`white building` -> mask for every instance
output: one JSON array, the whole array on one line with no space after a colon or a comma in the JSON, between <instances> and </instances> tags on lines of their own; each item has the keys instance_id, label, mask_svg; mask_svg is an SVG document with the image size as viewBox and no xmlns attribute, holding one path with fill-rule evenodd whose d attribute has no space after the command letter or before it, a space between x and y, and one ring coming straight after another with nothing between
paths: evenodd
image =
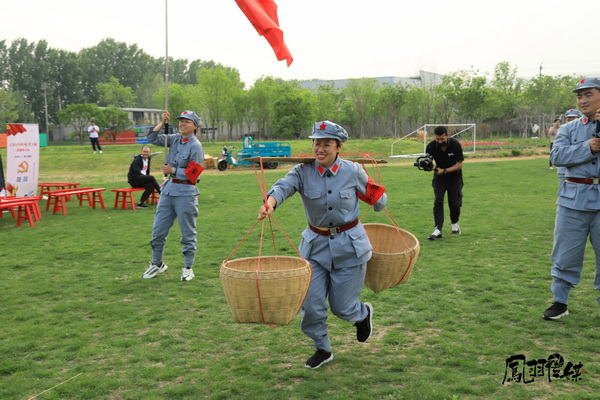
<instances>
[{"instance_id":1,"label":"white building","mask_svg":"<svg viewBox=\"0 0 600 400\"><path fill-rule=\"evenodd\" d=\"M414 77L397 77L393 76L385 77L377 77L373 78L379 85L388 85L392 86L401 85L405 87L432 87L442 83L443 75L425 71L419 71L419 75ZM313 80L299 81L300 87L315 90L322 85L333 85L334 89L342 89L346 87L350 79L322 80L317 79Z\"/></svg>"}]
</instances>

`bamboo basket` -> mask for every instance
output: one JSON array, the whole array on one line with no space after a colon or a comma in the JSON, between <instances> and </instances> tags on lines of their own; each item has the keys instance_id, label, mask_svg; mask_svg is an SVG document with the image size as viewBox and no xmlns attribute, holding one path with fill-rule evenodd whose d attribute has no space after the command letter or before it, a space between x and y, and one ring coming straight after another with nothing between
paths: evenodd
<instances>
[{"instance_id":1,"label":"bamboo basket","mask_svg":"<svg viewBox=\"0 0 600 400\"><path fill-rule=\"evenodd\" d=\"M264 256L262 257L250 257L223 261L220 270L220 277L228 304L231 310L235 321L241 323L260 323L286 325L295 317L303 303L311 281L311 268L309 262L301 258L285 256Z\"/></svg>"},{"instance_id":2,"label":"bamboo basket","mask_svg":"<svg viewBox=\"0 0 600 400\"><path fill-rule=\"evenodd\" d=\"M419 255L420 247L419 242L415 236L409 232L391 225L374 223L367 223L363 225L367 233L373 249L372 254L372 258L368 261L365 279L365 285L374 292L378 292L395 286L408 280Z\"/></svg>"}]
</instances>

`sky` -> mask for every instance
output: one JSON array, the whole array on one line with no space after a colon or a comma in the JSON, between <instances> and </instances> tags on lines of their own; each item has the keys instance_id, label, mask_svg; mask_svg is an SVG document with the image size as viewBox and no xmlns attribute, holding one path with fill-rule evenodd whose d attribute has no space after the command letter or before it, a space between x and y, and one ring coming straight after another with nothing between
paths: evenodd
<instances>
[{"instance_id":1,"label":"sky","mask_svg":"<svg viewBox=\"0 0 600 400\"><path fill-rule=\"evenodd\" d=\"M574 3L563 0L508 0L493 2L484 0L424 1L377 0L277 0L280 26L294 61L289 68L284 61L278 61L265 39L259 36L233 0L166 0L168 5L168 55L175 58L210 60L238 69L242 80L249 86L262 75L288 79L339 79L390 76L408 77L417 75L420 70L445 74L463 70L475 70L491 76L497 63L507 61L517 68L517 75L528 78L541 73L549 75L600 75L600 29L597 24L600 7L598 0L580 0ZM136 45L154 57L163 57L165 53L165 0L0 0L0 39L10 44L14 39L24 38L31 42L46 40L50 47L74 51L93 46L105 38Z\"/></svg>"}]
</instances>

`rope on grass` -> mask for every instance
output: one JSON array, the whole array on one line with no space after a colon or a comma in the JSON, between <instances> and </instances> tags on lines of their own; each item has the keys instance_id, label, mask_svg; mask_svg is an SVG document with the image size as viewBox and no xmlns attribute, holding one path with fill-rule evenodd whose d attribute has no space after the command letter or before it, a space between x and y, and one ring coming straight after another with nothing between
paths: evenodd
<instances>
[{"instance_id":1,"label":"rope on grass","mask_svg":"<svg viewBox=\"0 0 600 400\"><path fill-rule=\"evenodd\" d=\"M52 387L41 392L35 395L28 398L27 400L32 400L37 398L41 395L73 379L83 374L82 372L64 381L57 384Z\"/></svg>"}]
</instances>

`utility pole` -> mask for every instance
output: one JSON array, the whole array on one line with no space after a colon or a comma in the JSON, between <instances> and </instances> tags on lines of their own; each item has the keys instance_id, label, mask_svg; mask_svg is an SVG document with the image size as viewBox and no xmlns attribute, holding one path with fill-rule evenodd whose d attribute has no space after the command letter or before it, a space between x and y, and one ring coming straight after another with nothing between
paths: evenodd
<instances>
[{"instance_id":1,"label":"utility pole","mask_svg":"<svg viewBox=\"0 0 600 400\"><path fill-rule=\"evenodd\" d=\"M59 136L61 140L64 136L64 127L62 123L62 122L59 121ZM62 100L59 94L58 98L58 102L59 116L62 109Z\"/></svg>"},{"instance_id":2,"label":"utility pole","mask_svg":"<svg viewBox=\"0 0 600 400\"><path fill-rule=\"evenodd\" d=\"M542 63L540 63L539 70L539 75L541 78L542 74Z\"/></svg>"},{"instance_id":3,"label":"utility pole","mask_svg":"<svg viewBox=\"0 0 600 400\"><path fill-rule=\"evenodd\" d=\"M47 91L48 87L49 87L47 83L42 83L41 88L44 92L44 100L45 118L45 122L46 134L50 135L49 134L49 130L48 115L47 96Z\"/></svg>"}]
</instances>

